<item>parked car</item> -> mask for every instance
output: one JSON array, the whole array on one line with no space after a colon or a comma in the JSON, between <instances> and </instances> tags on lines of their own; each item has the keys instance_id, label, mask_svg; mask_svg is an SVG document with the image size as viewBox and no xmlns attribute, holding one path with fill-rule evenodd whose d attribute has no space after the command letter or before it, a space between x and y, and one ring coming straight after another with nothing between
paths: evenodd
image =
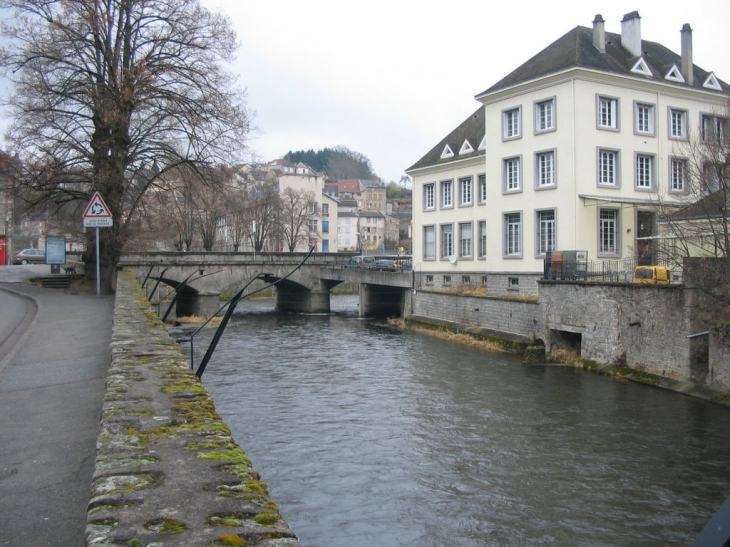
<instances>
[{"instance_id":1,"label":"parked car","mask_svg":"<svg viewBox=\"0 0 730 547\"><path fill-rule=\"evenodd\" d=\"M633 283L646 284L669 284L671 279L669 268L663 266L648 265L644 266L639 266L635 268L633 276Z\"/></svg>"},{"instance_id":2,"label":"parked car","mask_svg":"<svg viewBox=\"0 0 730 547\"><path fill-rule=\"evenodd\" d=\"M380 271L384 271L395 272L397 268L396 269L395 261L390 259L380 259L375 262L375 269Z\"/></svg>"},{"instance_id":3,"label":"parked car","mask_svg":"<svg viewBox=\"0 0 730 547\"><path fill-rule=\"evenodd\" d=\"M346 267L350 268L365 269L370 269L375 267L376 260L374 256L355 256L350 259Z\"/></svg>"},{"instance_id":4,"label":"parked car","mask_svg":"<svg viewBox=\"0 0 730 547\"><path fill-rule=\"evenodd\" d=\"M20 264L39 263L43 264L46 262L46 258L45 251L41 249L25 249L17 253L15 263Z\"/></svg>"}]
</instances>

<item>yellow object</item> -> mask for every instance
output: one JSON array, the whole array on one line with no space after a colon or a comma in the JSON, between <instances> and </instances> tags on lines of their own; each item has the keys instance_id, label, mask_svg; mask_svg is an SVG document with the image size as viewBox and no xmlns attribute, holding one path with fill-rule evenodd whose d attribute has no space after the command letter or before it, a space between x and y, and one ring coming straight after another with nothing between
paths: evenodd
<instances>
[{"instance_id":1,"label":"yellow object","mask_svg":"<svg viewBox=\"0 0 730 547\"><path fill-rule=\"evenodd\" d=\"M639 266L635 268L633 275L633 283L646 284L669 284L671 279L670 275L670 271L668 267L662 266L649 265L645 266Z\"/></svg>"}]
</instances>

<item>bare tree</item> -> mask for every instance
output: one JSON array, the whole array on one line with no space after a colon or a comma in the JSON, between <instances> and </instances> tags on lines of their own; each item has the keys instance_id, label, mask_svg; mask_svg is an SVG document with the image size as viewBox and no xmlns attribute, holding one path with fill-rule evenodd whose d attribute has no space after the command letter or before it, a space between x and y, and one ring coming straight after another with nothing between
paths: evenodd
<instances>
[{"instance_id":1,"label":"bare tree","mask_svg":"<svg viewBox=\"0 0 730 547\"><path fill-rule=\"evenodd\" d=\"M204 251L212 251L215 245L219 220L225 217L224 197L226 188L225 175L221 170L212 170L198 180L196 187L196 198L194 205L196 212L197 227L201 238L202 247Z\"/></svg>"},{"instance_id":2,"label":"bare tree","mask_svg":"<svg viewBox=\"0 0 730 547\"><path fill-rule=\"evenodd\" d=\"M695 131L689 131L687 140L676 145L670 159L670 183L669 194L661 197L662 208L660 223L663 235L657 240L658 250L676 266L681 268L686 258L691 257L703 260L695 260L690 282L696 287L724 304L730 304L730 226L728 222L728 205L730 201L730 124L730 104L712 114L704 114L699 128Z\"/></svg>"},{"instance_id":3,"label":"bare tree","mask_svg":"<svg viewBox=\"0 0 730 547\"><path fill-rule=\"evenodd\" d=\"M279 216L279 233L285 246L289 252L294 252L300 242L308 244L310 238L317 236L316 232L311 234L310 225L310 220L316 217L316 201L313 193L304 189L296 190L292 188L286 188L281 194L281 206Z\"/></svg>"},{"instance_id":4,"label":"bare tree","mask_svg":"<svg viewBox=\"0 0 730 547\"><path fill-rule=\"evenodd\" d=\"M281 204L278 188L278 184L274 181L256 181L246 185L244 192L245 205L242 216L243 222L243 229L246 233L246 237L254 251L259 252L266 250L271 251L279 251L277 242L279 236L277 220Z\"/></svg>"},{"instance_id":5,"label":"bare tree","mask_svg":"<svg viewBox=\"0 0 730 547\"><path fill-rule=\"evenodd\" d=\"M27 171L22 181L35 190L34 200L50 203L87 202L94 190L99 191L114 215L114 227L101 229L101 286L104 293L113 290L113 275L144 194L157 184L166 171L181 165L199 166L235 163L249 132L251 118L245 106L245 94L223 66L237 47L236 37L228 20L200 6L198 0L0 0L0 8L13 9L14 17L4 22L3 31L7 46L0 50L0 63L15 89L10 101L14 120L7 139L19 154ZM153 178L137 177L138 171L155 160L162 166L160 172ZM94 239L90 235L84 260L89 264L95 260ZM87 274L93 275L95 268L87 268Z\"/></svg>"}]
</instances>

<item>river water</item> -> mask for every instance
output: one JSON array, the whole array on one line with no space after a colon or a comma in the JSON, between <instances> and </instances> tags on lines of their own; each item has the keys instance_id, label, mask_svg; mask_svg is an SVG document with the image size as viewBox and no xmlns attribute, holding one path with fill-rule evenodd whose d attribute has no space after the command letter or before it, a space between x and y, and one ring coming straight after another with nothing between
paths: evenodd
<instances>
[{"instance_id":1,"label":"river water","mask_svg":"<svg viewBox=\"0 0 730 547\"><path fill-rule=\"evenodd\" d=\"M261 474L282 514L304 547L626 546L687 546L730 494L730 409L655 388L620 381L562 367L523 364L510 356L478 350L411 332L400 332L379 321L357 317L357 297L333 297L332 315L280 315L273 311L273 301L243 302L226 331L203 377L220 413ZM212 332L204 331L196 338L196 363L200 361Z\"/></svg>"}]
</instances>

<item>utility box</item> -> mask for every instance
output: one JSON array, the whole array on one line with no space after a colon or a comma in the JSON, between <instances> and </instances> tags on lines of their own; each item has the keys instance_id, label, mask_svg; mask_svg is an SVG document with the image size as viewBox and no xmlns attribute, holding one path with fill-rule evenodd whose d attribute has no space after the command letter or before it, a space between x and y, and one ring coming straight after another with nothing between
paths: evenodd
<instances>
[{"instance_id":1,"label":"utility box","mask_svg":"<svg viewBox=\"0 0 730 547\"><path fill-rule=\"evenodd\" d=\"M547 252L544 264L544 279L570 279L587 278L587 273L588 255L587 251L582 251L571 250L567 251L557 251Z\"/></svg>"}]
</instances>

